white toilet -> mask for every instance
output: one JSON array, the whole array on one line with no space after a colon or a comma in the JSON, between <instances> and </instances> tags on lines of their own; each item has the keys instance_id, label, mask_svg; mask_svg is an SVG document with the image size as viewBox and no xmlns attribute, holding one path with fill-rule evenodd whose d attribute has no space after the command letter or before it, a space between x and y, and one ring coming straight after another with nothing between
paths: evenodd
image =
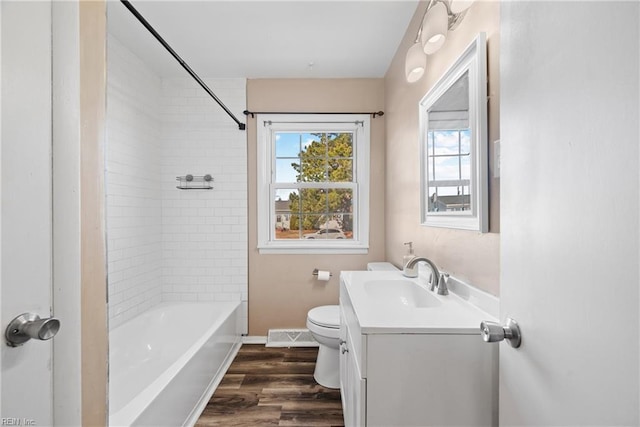
<instances>
[{"instance_id":1,"label":"white toilet","mask_svg":"<svg viewBox=\"0 0 640 427\"><path fill-rule=\"evenodd\" d=\"M340 328L340 311L338 305L327 305L313 308L308 313L306 325L316 341L320 344L314 372L314 378L318 384L328 388L340 388L339 356ZM377 262L367 264L367 269L371 271L388 270L399 270L392 264L385 262Z\"/></svg>"},{"instance_id":2,"label":"white toilet","mask_svg":"<svg viewBox=\"0 0 640 427\"><path fill-rule=\"evenodd\" d=\"M339 363L339 344L340 322L339 305L328 305L313 308L308 313L306 325L316 341L320 344L314 372L314 378L318 384L328 388L340 388Z\"/></svg>"}]
</instances>

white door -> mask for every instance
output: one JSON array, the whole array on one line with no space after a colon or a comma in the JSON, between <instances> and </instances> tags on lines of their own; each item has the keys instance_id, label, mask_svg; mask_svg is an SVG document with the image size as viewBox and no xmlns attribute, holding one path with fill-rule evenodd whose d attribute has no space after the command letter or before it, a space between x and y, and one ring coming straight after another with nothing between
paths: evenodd
<instances>
[{"instance_id":1,"label":"white door","mask_svg":"<svg viewBox=\"0 0 640 427\"><path fill-rule=\"evenodd\" d=\"M501 142L501 320L511 317L520 323L523 343L517 350L500 343L500 424L504 426L588 426L639 425L639 138L639 99L640 11L638 2L501 2Z\"/></svg>"},{"instance_id":2,"label":"white door","mask_svg":"<svg viewBox=\"0 0 640 427\"><path fill-rule=\"evenodd\" d=\"M51 316L52 272L52 225L51 138L52 132L51 89L51 4L46 2L1 1L0 6L1 75L0 168L0 231L1 235L0 264L0 307L2 340L0 353L1 373L0 405L1 423L5 425L34 425L43 426L52 425L52 342L32 340L19 347L11 348L5 344L4 333L8 323L16 316L29 311L45 318Z\"/></svg>"}]
</instances>

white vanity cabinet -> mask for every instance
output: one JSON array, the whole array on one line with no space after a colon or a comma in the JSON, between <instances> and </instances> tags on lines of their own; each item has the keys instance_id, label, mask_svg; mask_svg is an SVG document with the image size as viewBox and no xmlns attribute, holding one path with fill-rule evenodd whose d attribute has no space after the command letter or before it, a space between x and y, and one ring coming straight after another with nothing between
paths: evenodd
<instances>
[{"instance_id":1,"label":"white vanity cabinet","mask_svg":"<svg viewBox=\"0 0 640 427\"><path fill-rule=\"evenodd\" d=\"M483 343L478 326L476 332L468 329L452 330L447 333L440 328L431 333L425 328L413 332L397 327L368 327L360 322L346 283L341 277L340 294L341 320L340 370L343 411L346 426L496 426L498 417L497 409L498 387L497 380L498 346Z\"/></svg>"},{"instance_id":2,"label":"white vanity cabinet","mask_svg":"<svg viewBox=\"0 0 640 427\"><path fill-rule=\"evenodd\" d=\"M344 418L346 426L361 426L365 425L366 389L366 380L361 373L359 356L362 354L361 349L361 345L355 345L353 337L355 336L358 340L362 340L363 338L356 323L348 327L348 315L354 320L353 309L346 308L341 302L340 352L340 387Z\"/></svg>"}]
</instances>

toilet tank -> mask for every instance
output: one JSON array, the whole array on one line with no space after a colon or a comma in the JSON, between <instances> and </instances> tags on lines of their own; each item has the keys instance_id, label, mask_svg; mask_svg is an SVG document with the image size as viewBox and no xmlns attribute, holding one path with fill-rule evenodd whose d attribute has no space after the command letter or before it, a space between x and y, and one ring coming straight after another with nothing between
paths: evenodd
<instances>
[{"instance_id":1,"label":"toilet tank","mask_svg":"<svg viewBox=\"0 0 640 427\"><path fill-rule=\"evenodd\" d=\"M399 269L392 264L393 263L385 262L371 262L367 264L367 270L370 271L398 271Z\"/></svg>"}]
</instances>

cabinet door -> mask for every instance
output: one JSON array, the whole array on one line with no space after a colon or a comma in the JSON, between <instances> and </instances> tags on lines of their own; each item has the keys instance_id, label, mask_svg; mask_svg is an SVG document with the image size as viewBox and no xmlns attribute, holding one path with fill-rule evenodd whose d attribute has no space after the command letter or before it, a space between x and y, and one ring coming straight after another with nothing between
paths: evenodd
<instances>
[{"instance_id":1,"label":"cabinet door","mask_svg":"<svg viewBox=\"0 0 640 427\"><path fill-rule=\"evenodd\" d=\"M345 426L350 427L360 427L366 425L365 411L366 397L366 379L361 378L356 361L356 357L349 351L347 359L347 372L349 376L348 380L350 387L349 394L347 398L351 406L349 410L350 421L348 423L345 417Z\"/></svg>"},{"instance_id":2,"label":"cabinet door","mask_svg":"<svg viewBox=\"0 0 640 427\"><path fill-rule=\"evenodd\" d=\"M497 412L498 346L490 346L483 342L479 335L412 334L368 335L367 342L367 422L373 426L446 426L485 427L498 425Z\"/></svg>"},{"instance_id":3,"label":"cabinet door","mask_svg":"<svg viewBox=\"0 0 640 427\"><path fill-rule=\"evenodd\" d=\"M346 353L341 352L345 347L347 339L346 338L348 333L346 324L344 321L344 314L341 309L341 320L342 318L340 329L339 367L340 373L340 384L341 398L343 410L343 414L345 425L350 425L349 423L351 419L348 410L352 407L352 403L346 399L349 395L350 386L348 380L350 380L348 358L350 354Z\"/></svg>"},{"instance_id":4,"label":"cabinet door","mask_svg":"<svg viewBox=\"0 0 640 427\"><path fill-rule=\"evenodd\" d=\"M358 367L356 354L353 350L351 337L347 328L347 338L346 343L342 345L340 357L341 391L343 406L344 421L346 427L359 427L365 425L366 379L361 378L361 374Z\"/></svg>"},{"instance_id":5,"label":"cabinet door","mask_svg":"<svg viewBox=\"0 0 640 427\"><path fill-rule=\"evenodd\" d=\"M353 344L352 332L347 324L345 312L345 307L341 304L340 349L340 384L344 421L346 427L359 427L365 425L366 381L362 376L357 361L358 356L357 351ZM359 334L357 338L362 338Z\"/></svg>"}]
</instances>

